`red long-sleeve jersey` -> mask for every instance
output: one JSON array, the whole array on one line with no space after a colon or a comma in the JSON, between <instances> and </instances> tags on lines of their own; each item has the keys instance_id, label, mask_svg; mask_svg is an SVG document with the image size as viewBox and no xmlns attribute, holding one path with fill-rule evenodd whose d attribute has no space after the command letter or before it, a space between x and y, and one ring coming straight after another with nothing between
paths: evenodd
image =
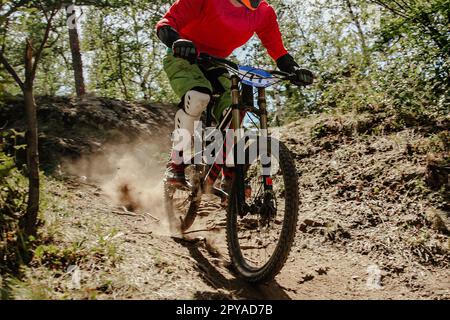
<instances>
[{"instance_id":1,"label":"red long-sleeve jersey","mask_svg":"<svg viewBox=\"0 0 450 320\"><path fill-rule=\"evenodd\" d=\"M234 50L244 44L256 33L272 58L276 60L287 53L283 43L275 11L265 0L263 0L257 10L252 11L244 7L237 7L228 0L177 0L163 18L156 26L157 29L167 25L172 27L179 33L180 37L194 42L200 52L207 53L214 56L225 58L229 56Z\"/></svg>"}]
</instances>

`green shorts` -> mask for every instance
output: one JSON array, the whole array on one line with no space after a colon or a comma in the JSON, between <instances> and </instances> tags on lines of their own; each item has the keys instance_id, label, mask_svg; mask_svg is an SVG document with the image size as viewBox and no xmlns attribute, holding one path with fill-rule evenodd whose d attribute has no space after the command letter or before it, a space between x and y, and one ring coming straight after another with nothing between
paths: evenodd
<instances>
[{"instance_id":1,"label":"green shorts","mask_svg":"<svg viewBox=\"0 0 450 320\"><path fill-rule=\"evenodd\" d=\"M192 64L184 59L174 57L172 53L169 52L163 60L163 66L173 90L180 99L190 90L196 87L206 88L213 92L213 86L206 76L197 64ZM224 73L216 78L223 88L224 92L220 97L214 106L212 112L215 120L219 122L224 111L231 106L231 81L228 73Z\"/></svg>"}]
</instances>

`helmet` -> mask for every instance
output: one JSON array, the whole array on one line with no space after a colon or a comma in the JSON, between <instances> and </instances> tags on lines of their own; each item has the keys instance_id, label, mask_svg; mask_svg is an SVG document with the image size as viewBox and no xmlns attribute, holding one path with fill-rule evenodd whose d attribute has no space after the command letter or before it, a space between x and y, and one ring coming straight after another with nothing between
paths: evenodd
<instances>
[{"instance_id":1,"label":"helmet","mask_svg":"<svg viewBox=\"0 0 450 320\"><path fill-rule=\"evenodd\" d=\"M262 1L263 0L239 0L242 4L251 10L256 10Z\"/></svg>"}]
</instances>

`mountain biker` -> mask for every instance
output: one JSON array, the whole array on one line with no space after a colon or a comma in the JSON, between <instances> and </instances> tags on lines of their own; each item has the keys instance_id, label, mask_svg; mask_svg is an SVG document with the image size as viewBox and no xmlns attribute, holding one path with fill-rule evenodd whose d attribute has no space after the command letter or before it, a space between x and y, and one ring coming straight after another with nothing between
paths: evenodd
<instances>
[{"instance_id":1,"label":"mountain biker","mask_svg":"<svg viewBox=\"0 0 450 320\"><path fill-rule=\"evenodd\" d=\"M308 85L313 83L313 75L311 71L301 68L287 51L283 43L275 11L265 0L177 0L161 20L157 23L156 28L158 37L168 48L168 52L163 62L163 66L174 92L181 98L180 110L175 114L175 129L187 129L193 136L194 130L194 122L200 120L202 114L206 109L211 99L212 92L220 92L221 96L212 111L214 118L219 122L225 110L231 106L230 88L231 84L229 76L226 69L212 66L195 64L198 53L205 53L222 58L226 58L237 48L245 44L256 33L280 70L289 73L295 73L297 77L294 83L298 85ZM182 157L182 146L173 146L171 159L168 163L165 180L171 184L185 184L185 165L174 159Z\"/></svg>"}]
</instances>

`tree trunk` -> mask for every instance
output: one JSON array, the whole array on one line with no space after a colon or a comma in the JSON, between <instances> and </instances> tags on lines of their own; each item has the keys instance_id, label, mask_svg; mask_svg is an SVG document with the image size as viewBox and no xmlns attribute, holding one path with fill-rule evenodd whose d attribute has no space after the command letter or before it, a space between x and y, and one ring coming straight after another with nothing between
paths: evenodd
<instances>
[{"instance_id":1,"label":"tree trunk","mask_svg":"<svg viewBox=\"0 0 450 320\"><path fill-rule=\"evenodd\" d=\"M82 96L86 93L85 88L83 72L83 65L81 53L80 49L79 34L78 34L76 18L75 13L75 8L72 4L66 7L66 12L68 24L69 38L70 47L72 58L72 66L74 74L75 84L76 93L78 97Z\"/></svg>"},{"instance_id":2,"label":"tree trunk","mask_svg":"<svg viewBox=\"0 0 450 320\"><path fill-rule=\"evenodd\" d=\"M21 228L24 234L25 238L36 235L37 231L37 223L39 208L39 202L40 192L39 187L40 183L39 178L39 166L38 143L37 116L35 98L34 100L33 86L35 74L35 66L33 63L33 49L31 41L27 39L24 59L25 65L25 81L21 87L24 95L27 130L26 134L27 142L27 158L29 185L27 211L20 222Z\"/></svg>"},{"instance_id":3,"label":"tree trunk","mask_svg":"<svg viewBox=\"0 0 450 320\"><path fill-rule=\"evenodd\" d=\"M41 57L50 33L53 19L59 10L55 9L46 15L47 23L43 38L35 53L30 39L26 38L26 47L24 56L25 72L25 79L23 82L4 55L4 47L0 48L0 62L14 79L22 91L24 96L27 127L26 137L27 141L27 158L29 186L27 208L26 212L21 218L19 222L19 227L22 232L25 242L29 237L37 235L37 227L39 207L40 193L39 163L38 142L38 130L36 105L34 97L33 87L38 63ZM20 250L28 251L26 245Z\"/></svg>"},{"instance_id":4,"label":"tree trunk","mask_svg":"<svg viewBox=\"0 0 450 320\"><path fill-rule=\"evenodd\" d=\"M39 187L40 189L39 168L38 141L37 116L35 100L32 86L26 86L24 89L25 106L27 125L27 131L26 135L27 139L27 157L28 169L29 187L28 196L27 211L22 220L22 228L25 236L36 235L38 214L39 210Z\"/></svg>"}]
</instances>

